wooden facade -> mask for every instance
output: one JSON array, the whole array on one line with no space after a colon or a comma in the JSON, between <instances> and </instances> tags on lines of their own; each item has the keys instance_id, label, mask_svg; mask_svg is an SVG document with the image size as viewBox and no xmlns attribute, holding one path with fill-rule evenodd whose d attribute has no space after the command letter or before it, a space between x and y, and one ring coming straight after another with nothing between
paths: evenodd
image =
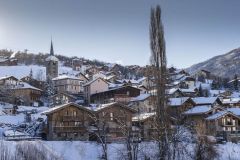
<instances>
[{"instance_id":1,"label":"wooden facade","mask_svg":"<svg viewBox=\"0 0 240 160\"><path fill-rule=\"evenodd\" d=\"M47 116L48 123L47 124L47 139L50 140L88 140L89 138L88 127L90 123L90 119L89 114L91 114L91 112L83 107L75 104L74 103L70 103L65 105L57 107L52 111L45 113Z\"/></svg>"},{"instance_id":2,"label":"wooden facade","mask_svg":"<svg viewBox=\"0 0 240 160\"><path fill-rule=\"evenodd\" d=\"M137 88L129 86L122 86L124 87L114 88L116 89L111 89L107 91L98 93L91 95L91 102L96 103L108 103L112 101L119 102L126 102L126 103L130 101L131 97L135 97L140 95L140 92L141 90ZM122 97L126 96L125 97L125 98Z\"/></svg>"},{"instance_id":3,"label":"wooden facade","mask_svg":"<svg viewBox=\"0 0 240 160\"><path fill-rule=\"evenodd\" d=\"M206 134L218 137L220 137L220 136L226 139L231 141L234 140L239 140L240 132L239 134L240 128L240 118L234 114L230 112L224 111L220 112L207 118L206 119Z\"/></svg>"},{"instance_id":4,"label":"wooden facade","mask_svg":"<svg viewBox=\"0 0 240 160\"><path fill-rule=\"evenodd\" d=\"M101 135L103 131L103 124L106 132L107 140L108 142L115 141L125 138L125 129L132 129L132 116L135 110L121 104L117 103L113 103L104 105L105 106L100 106L94 109L92 108L80 106L74 103L71 103L55 107L44 113L43 114L47 115L47 139L50 140L97 140Z\"/></svg>"},{"instance_id":5,"label":"wooden facade","mask_svg":"<svg viewBox=\"0 0 240 160\"><path fill-rule=\"evenodd\" d=\"M96 111L95 112L96 117L101 121L104 122L107 127L107 141L111 142L112 141L118 141L126 138L126 130L127 130L131 131L132 127L132 116L136 111L122 104L118 103L111 103L111 104ZM101 128L103 126L97 126ZM102 124L104 123L100 124L98 125L104 125Z\"/></svg>"}]
</instances>

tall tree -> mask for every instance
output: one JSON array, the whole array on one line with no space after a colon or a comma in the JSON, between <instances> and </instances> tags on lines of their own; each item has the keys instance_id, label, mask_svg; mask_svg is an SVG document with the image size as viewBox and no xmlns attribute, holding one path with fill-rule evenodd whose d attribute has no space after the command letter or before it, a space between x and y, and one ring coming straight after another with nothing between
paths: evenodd
<instances>
[{"instance_id":1,"label":"tall tree","mask_svg":"<svg viewBox=\"0 0 240 160\"><path fill-rule=\"evenodd\" d=\"M156 99L155 103L156 109L156 127L158 130L158 140L157 138L159 149L159 159L162 160L167 159L169 149L168 144L168 138L169 126L168 119L166 111L167 107L166 87L167 81L167 67L166 52L165 45L164 32L163 25L161 19L161 9L159 5L155 7L157 8L152 8L151 11L150 33L151 58L151 63L153 67L154 73L154 79L156 86Z\"/></svg>"}]
</instances>

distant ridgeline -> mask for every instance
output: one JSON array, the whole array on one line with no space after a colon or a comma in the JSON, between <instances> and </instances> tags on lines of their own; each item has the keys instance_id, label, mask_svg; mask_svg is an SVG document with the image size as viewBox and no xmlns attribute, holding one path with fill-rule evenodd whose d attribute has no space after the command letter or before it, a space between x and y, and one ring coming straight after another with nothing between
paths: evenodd
<instances>
[{"instance_id":1,"label":"distant ridgeline","mask_svg":"<svg viewBox=\"0 0 240 160\"><path fill-rule=\"evenodd\" d=\"M203 69L209 71L213 74L222 77L227 77L231 79L235 76L233 75L240 75L240 48L237 48L225 54L219 55L200 63L193 65L185 70L191 74L194 74Z\"/></svg>"}]
</instances>

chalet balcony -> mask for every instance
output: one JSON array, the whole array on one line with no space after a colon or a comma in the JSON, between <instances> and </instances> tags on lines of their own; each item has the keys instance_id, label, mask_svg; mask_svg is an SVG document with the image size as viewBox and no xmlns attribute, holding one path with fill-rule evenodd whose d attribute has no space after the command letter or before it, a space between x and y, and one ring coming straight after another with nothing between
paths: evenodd
<instances>
[{"instance_id":1,"label":"chalet balcony","mask_svg":"<svg viewBox=\"0 0 240 160\"><path fill-rule=\"evenodd\" d=\"M230 122L229 123L225 123L221 125L222 127L227 126L234 126L236 125Z\"/></svg>"},{"instance_id":2,"label":"chalet balcony","mask_svg":"<svg viewBox=\"0 0 240 160\"><path fill-rule=\"evenodd\" d=\"M62 119L62 121L66 121L64 122L69 121L83 121L83 118L78 116L63 116Z\"/></svg>"},{"instance_id":3,"label":"chalet balcony","mask_svg":"<svg viewBox=\"0 0 240 160\"><path fill-rule=\"evenodd\" d=\"M66 126L62 127L58 126L60 127L54 127L53 130L55 132L81 132L85 130L86 130L85 126Z\"/></svg>"}]
</instances>

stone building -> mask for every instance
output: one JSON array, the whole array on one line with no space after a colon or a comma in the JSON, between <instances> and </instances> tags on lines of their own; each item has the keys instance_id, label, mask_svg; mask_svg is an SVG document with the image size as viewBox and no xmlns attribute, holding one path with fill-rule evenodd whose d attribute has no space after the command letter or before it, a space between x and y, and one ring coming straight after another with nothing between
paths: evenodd
<instances>
[{"instance_id":1,"label":"stone building","mask_svg":"<svg viewBox=\"0 0 240 160\"><path fill-rule=\"evenodd\" d=\"M46 72L47 78L51 78L50 79L54 78L58 76L58 61L59 61L57 57L54 56L54 53L53 44L51 40L50 54L51 55L47 57L46 60Z\"/></svg>"}]
</instances>

